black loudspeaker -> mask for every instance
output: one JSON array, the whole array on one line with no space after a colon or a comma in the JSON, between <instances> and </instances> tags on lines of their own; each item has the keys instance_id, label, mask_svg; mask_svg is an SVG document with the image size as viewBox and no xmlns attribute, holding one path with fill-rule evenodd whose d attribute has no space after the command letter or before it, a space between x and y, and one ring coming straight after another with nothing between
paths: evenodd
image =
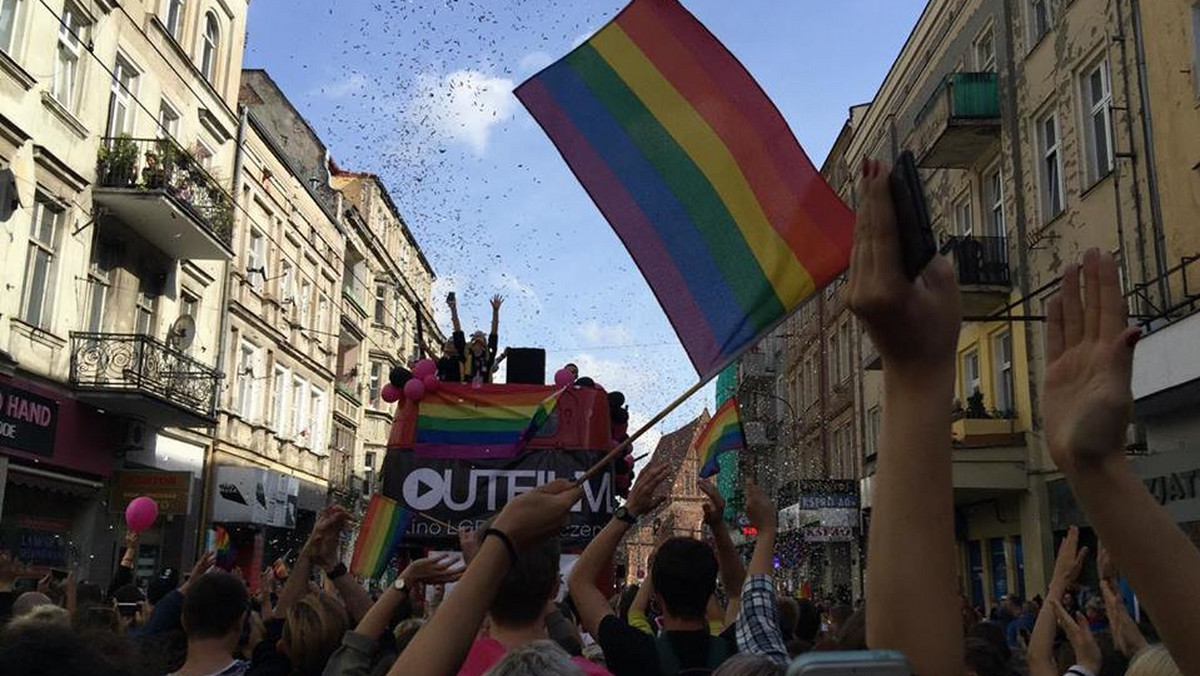
<instances>
[{"instance_id":1,"label":"black loudspeaker","mask_svg":"<svg viewBox=\"0 0 1200 676\"><path fill-rule=\"evenodd\" d=\"M544 349L536 348L509 348L507 362L507 384L532 384L541 385L545 384L545 371L546 353Z\"/></svg>"}]
</instances>

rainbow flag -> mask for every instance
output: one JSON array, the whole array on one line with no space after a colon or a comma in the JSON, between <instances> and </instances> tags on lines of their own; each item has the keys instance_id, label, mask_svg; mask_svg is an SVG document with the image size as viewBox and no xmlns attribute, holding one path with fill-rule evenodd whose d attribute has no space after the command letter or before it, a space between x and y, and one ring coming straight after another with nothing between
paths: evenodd
<instances>
[{"instance_id":1,"label":"rainbow flag","mask_svg":"<svg viewBox=\"0 0 1200 676\"><path fill-rule=\"evenodd\" d=\"M541 401L537 407L523 434L520 446L523 448L526 445L538 434L552 415L563 393L567 388L564 387L556 391Z\"/></svg>"},{"instance_id":2,"label":"rainbow flag","mask_svg":"<svg viewBox=\"0 0 1200 676\"><path fill-rule=\"evenodd\" d=\"M349 572L365 578L377 578L385 570L411 521L414 512L400 506L397 502L376 492L371 498L367 511L356 539Z\"/></svg>"},{"instance_id":3,"label":"rainbow flag","mask_svg":"<svg viewBox=\"0 0 1200 676\"><path fill-rule=\"evenodd\" d=\"M614 19L583 44L518 87L515 94L544 129L642 270L701 377L711 377L799 306L805 298L848 268L854 217L809 161L779 111L737 59L676 0L634 0Z\"/></svg>"},{"instance_id":4,"label":"rainbow flag","mask_svg":"<svg viewBox=\"0 0 1200 676\"><path fill-rule=\"evenodd\" d=\"M719 472L718 458L724 453L745 448L745 441L736 397L730 397L714 414L696 441L701 466L699 474L701 478L711 477Z\"/></svg>"},{"instance_id":5,"label":"rainbow flag","mask_svg":"<svg viewBox=\"0 0 1200 676\"><path fill-rule=\"evenodd\" d=\"M557 404L557 393L547 397L548 388L544 386L496 385L473 386L469 384L457 385L443 384L437 393L426 393L418 405L414 450L419 455L458 459L509 458L516 456L526 442L535 435Z\"/></svg>"},{"instance_id":6,"label":"rainbow flag","mask_svg":"<svg viewBox=\"0 0 1200 676\"><path fill-rule=\"evenodd\" d=\"M229 532L223 527L219 525L214 525L212 532L211 550L215 555L215 559L214 563L219 567L225 570L229 570L236 564L236 549L233 544Z\"/></svg>"}]
</instances>

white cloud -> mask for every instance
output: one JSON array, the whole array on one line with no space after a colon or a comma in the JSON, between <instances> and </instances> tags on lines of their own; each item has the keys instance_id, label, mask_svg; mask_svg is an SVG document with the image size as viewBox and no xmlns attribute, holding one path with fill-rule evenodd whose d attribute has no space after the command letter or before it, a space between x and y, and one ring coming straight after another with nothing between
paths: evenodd
<instances>
[{"instance_id":1,"label":"white cloud","mask_svg":"<svg viewBox=\"0 0 1200 676\"><path fill-rule=\"evenodd\" d=\"M365 74L358 72L353 72L349 76L321 86L309 93L313 95L331 99L337 99L364 92L368 88L369 80Z\"/></svg>"},{"instance_id":2,"label":"white cloud","mask_svg":"<svg viewBox=\"0 0 1200 676\"><path fill-rule=\"evenodd\" d=\"M631 344L633 340L633 334L625 325L620 323L613 325L601 324L594 320L590 320L576 328L588 347L601 346L623 346Z\"/></svg>"},{"instance_id":3,"label":"white cloud","mask_svg":"<svg viewBox=\"0 0 1200 676\"><path fill-rule=\"evenodd\" d=\"M491 76L478 70L464 69L441 76L427 73L417 76L417 94L408 102L404 114L412 124L433 130L439 137L468 145L477 156L486 152L492 128L512 118L518 102L512 94L514 83L511 79Z\"/></svg>"},{"instance_id":4,"label":"white cloud","mask_svg":"<svg viewBox=\"0 0 1200 676\"><path fill-rule=\"evenodd\" d=\"M533 73L541 70L552 63L554 59L549 53L542 51L536 51L523 56L519 63L519 70L523 73Z\"/></svg>"}]
</instances>

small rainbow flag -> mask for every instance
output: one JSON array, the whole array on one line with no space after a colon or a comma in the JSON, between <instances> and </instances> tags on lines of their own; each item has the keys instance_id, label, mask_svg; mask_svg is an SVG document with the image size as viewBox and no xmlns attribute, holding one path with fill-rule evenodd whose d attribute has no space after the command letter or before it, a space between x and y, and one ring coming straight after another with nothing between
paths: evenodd
<instances>
[{"instance_id":1,"label":"small rainbow flag","mask_svg":"<svg viewBox=\"0 0 1200 676\"><path fill-rule=\"evenodd\" d=\"M228 531L223 526L217 525L213 525L211 548L215 555L215 559L214 563L219 567L225 570L231 569L236 561L236 549L232 543L232 539Z\"/></svg>"},{"instance_id":2,"label":"small rainbow flag","mask_svg":"<svg viewBox=\"0 0 1200 676\"><path fill-rule=\"evenodd\" d=\"M485 385L478 387L468 384L457 385L443 383L437 392L426 393L418 405L414 450L419 455L458 459L513 458L528 440L535 436L558 402L554 388L534 385Z\"/></svg>"},{"instance_id":3,"label":"small rainbow flag","mask_svg":"<svg viewBox=\"0 0 1200 676\"><path fill-rule=\"evenodd\" d=\"M800 302L848 268L854 216L811 163L777 109L741 63L676 0L635 0L590 39L518 87L515 94L543 128L638 264L702 378L711 377L799 306Z\"/></svg>"},{"instance_id":4,"label":"small rainbow flag","mask_svg":"<svg viewBox=\"0 0 1200 676\"><path fill-rule=\"evenodd\" d=\"M736 397L730 397L714 414L696 441L696 445L701 462L699 477L704 478L711 477L719 472L718 458L721 454L745 448L745 441Z\"/></svg>"},{"instance_id":5,"label":"small rainbow flag","mask_svg":"<svg viewBox=\"0 0 1200 676\"><path fill-rule=\"evenodd\" d=\"M414 512L400 506L395 500L386 497L376 492L372 496L355 543L349 572L365 578L376 578L385 570L411 521Z\"/></svg>"}]
</instances>

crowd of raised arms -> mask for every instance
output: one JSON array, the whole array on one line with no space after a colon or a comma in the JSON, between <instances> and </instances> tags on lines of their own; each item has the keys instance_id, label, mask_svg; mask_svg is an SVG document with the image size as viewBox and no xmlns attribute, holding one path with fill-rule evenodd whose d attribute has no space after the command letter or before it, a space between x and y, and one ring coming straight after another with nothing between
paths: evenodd
<instances>
[{"instance_id":1,"label":"crowd of raised arms","mask_svg":"<svg viewBox=\"0 0 1200 676\"><path fill-rule=\"evenodd\" d=\"M27 572L20 562L0 553L0 674L117 674L357 676L362 675L423 676L535 674L784 674L790 659L805 652L874 649L900 651L920 676L1058 676L1200 674L1200 554L1128 466L1122 449L1132 410L1130 377L1138 330L1129 326L1113 257L1092 250L1063 270L1060 291L1048 306L1047 371L1040 410L1050 452L1098 536L1099 592L1080 609L1075 592L1080 571L1091 555L1072 528L1059 549L1049 586L1030 601L1008 597L1001 612L985 620L958 592L949 429L961 311L959 289L949 261L937 257L914 283L904 275L886 170L876 162L862 162L865 199L858 216L850 279L850 302L884 359L885 400L868 547L866 594L862 604L821 606L780 595L772 575L778 511L761 489L746 484L746 514L759 533L748 565L737 554L722 515L724 503L715 488L703 482L708 540L676 536L658 545L645 580L610 597L597 585L630 527L662 505L670 469L653 461L642 470L621 511L589 542L566 581L559 578L559 534L582 491L572 482L559 480L515 497L479 531L460 534L462 556L435 556L411 562L385 591L373 599L336 558L349 514L337 506L324 510L285 582L265 570L253 597L242 577L215 569L209 553L181 580L165 575L144 592L131 583L135 534L111 584L44 578L38 589L13 598L13 580ZM480 333L466 345L454 311L455 332L442 359L445 380L488 380L495 367L496 297L490 342ZM452 582L453 590L427 603L424 588Z\"/></svg>"}]
</instances>

